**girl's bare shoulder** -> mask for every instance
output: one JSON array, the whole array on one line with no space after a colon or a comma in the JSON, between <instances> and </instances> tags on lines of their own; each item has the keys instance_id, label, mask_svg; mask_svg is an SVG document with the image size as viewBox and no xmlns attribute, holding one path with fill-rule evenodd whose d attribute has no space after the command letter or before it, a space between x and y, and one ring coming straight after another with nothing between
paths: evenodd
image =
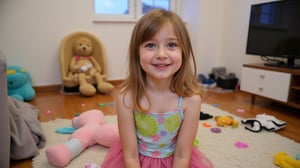
<instances>
[{"instance_id":1,"label":"girl's bare shoulder","mask_svg":"<svg viewBox=\"0 0 300 168\"><path fill-rule=\"evenodd\" d=\"M184 104L188 105L201 104L201 96L197 94L187 97L186 96L183 100Z\"/></svg>"},{"instance_id":2,"label":"girl's bare shoulder","mask_svg":"<svg viewBox=\"0 0 300 168\"><path fill-rule=\"evenodd\" d=\"M118 92L115 97L116 97L116 101L118 105L119 103L119 105L122 104L128 106L128 107L132 106L132 96L131 92L127 91L125 92Z\"/></svg>"}]
</instances>

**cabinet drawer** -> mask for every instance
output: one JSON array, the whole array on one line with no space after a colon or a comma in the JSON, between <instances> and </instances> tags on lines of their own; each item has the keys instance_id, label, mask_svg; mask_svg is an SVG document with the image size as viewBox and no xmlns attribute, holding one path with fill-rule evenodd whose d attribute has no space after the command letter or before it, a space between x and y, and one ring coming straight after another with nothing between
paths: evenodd
<instances>
[{"instance_id":1,"label":"cabinet drawer","mask_svg":"<svg viewBox=\"0 0 300 168\"><path fill-rule=\"evenodd\" d=\"M255 68L243 67L242 71L241 82L241 90L258 95L259 95L283 102L287 102L288 98L289 89L291 76L289 73L278 72L266 70L256 69Z\"/></svg>"}]
</instances>

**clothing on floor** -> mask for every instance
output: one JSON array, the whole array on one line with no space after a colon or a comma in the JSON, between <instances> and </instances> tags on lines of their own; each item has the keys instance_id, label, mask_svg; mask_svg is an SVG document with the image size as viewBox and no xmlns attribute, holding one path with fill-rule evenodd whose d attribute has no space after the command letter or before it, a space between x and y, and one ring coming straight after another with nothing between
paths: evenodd
<instances>
[{"instance_id":1,"label":"clothing on floor","mask_svg":"<svg viewBox=\"0 0 300 168\"><path fill-rule=\"evenodd\" d=\"M38 109L28 103L19 101L15 99L8 96L8 103L10 115L11 142L10 157L11 160L15 160L26 159L35 156L39 153L38 149L42 148L45 144L46 138L43 133L40 122L38 120Z\"/></svg>"}]
</instances>

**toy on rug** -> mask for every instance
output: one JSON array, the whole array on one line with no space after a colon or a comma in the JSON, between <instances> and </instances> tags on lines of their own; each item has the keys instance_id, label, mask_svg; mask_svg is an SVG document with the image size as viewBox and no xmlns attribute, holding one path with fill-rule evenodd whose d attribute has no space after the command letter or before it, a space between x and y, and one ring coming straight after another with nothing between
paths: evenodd
<instances>
[{"instance_id":1,"label":"toy on rug","mask_svg":"<svg viewBox=\"0 0 300 168\"><path fill-rule=\"evenodd\" d=\"M7 69L7 81L8 95L20 101L28 101L32 100L35 96L35 91L32 86L31 78L29 74L25 68L22 68L18 66L8 66Z\"/></svg>"},{"instance_id":2,"label":"toy on rug","mask_svg":"<svg viewBox=\"0 0 300 168\"><path fill-rule=\"evenodd\" d=\"M72 57L70 64L70 72L69 76L74 76L76 81L77 79L79 83L79 91L82 95L87 96L93 96L96 92L98 90L99 92L103 93L107 93L111 92L114 88L114 86L104 80L104 76L101 73L101 68L97 61L95 59L92 54L93 53L93 49L92 42L87 38L82 37L78 39L75 43L74 50L76 55ZM97 89L95 87L93 83L89 82L88 78L93 78L96 82Z\"/></svg>"},{"instance_id":3,"label":"toy on rug","mask_svg":"<svg viewBox=\"0 0 300 168\"><path fill-rule=\"evenodd\" d=\"M268 131L277 131L285 127L286 126L286 122L278 119L273 116L264 114L258 114L257 113L256 118L250 118L241 120L242 123L246 125L245 128L246 129L253 132L259 132L263 129L267 130Z\"/></svg>"},{"instance_id":4,"label":"toy on rug","mask_svg":"<svg viewBox=\"0 0 300 168\"><path fill-rule=\"evenodd\" d=\"M205 112L200 111L200 118L198 119L202 120L205 120L213 118L213 116L207 113L203 113Z\"/></svg>"},{"instance_id":5,"label":"toy on rug","mask_svg":"<svg viewBox=\"0 0 300 168\"><path fill-rule=\"evenodd\" d=\"M211 132L214 133L221 133L222 132L220 128L214 127L215 128L211 128Z\"/></svg>"},{"instance_id":6,"label":"toy on rug","mask_svg":"<svg viewBox=\"0 0 300 168\"><path fill-rule=\"evenodd\" d=\"M296 156L296 160L300 160L300 154L299 152Z\"/></svg>"},{"instance_id":7,"label":"toy on rug","mask_svg":"<svg viewBox=\"0 0 300 168\"><path fill-rule=\"evenodd\" d=\"M235 146L239 148L248 148L248 144L244 142L240 141L238 141L234 143L234 147Z\"/></svg>"},{"instance_id":8,"label":"toy on rug","mask_svg":"<svg viewBox=\"0 0 300 168\"><path fill-rule=\"evenodd\" d=\"M84 168L101 168L101 167L94 163L89 163L85 164Z\"/></svg>"},{"instance_id":9,"label":"toy on rug","mask_svg":"<svg viewBox=\"0 0 300 168\"><path fill-rule=\"evenodd\" d=\"M239 122L235 120L234 119L232 116L215 116L215 118L214 118L217 123L218 126L225 127L231 126L233 128L237 128L239 124Z\"/></svg>"},{"instance_id":10,"label":"toy on rug","mask_svg":"<svg viewBox=\"0 0 300 168\"><path fill-rule=\"evenodd\" d=\"M77 129L69 138L67 142L60 144L58 144L48 147L45 152L48 160L52 165L60 167L66 166L70 161L86 149L86 148L95 144L99 144L109 148L119 136L117 124L109 124L104 121L104 114L99 110L90 110L83 113L76 117L72 121L72 126Z\"/></svg>"},{"instance_id":11,"label":"toy on rug","mask_svg":"<svg viewBox=\"0 0 300 168\"><path fill-rule=\"evenodd\" d=\"M300 160L298 160L288 155L287 153L283 152L279 152L277 153L276 153L274 157L274 161L275 165L280 166L282 168L300 168Z\"/></svg>"}]
</instances>

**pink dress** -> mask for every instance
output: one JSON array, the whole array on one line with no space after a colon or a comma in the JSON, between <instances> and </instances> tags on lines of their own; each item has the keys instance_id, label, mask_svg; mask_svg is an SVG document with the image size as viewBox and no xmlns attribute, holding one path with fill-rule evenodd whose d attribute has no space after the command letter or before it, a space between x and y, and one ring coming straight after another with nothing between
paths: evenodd
<instances>
[{"instance_id":1,"label":"pink dress","mask_svg":"<svg viewBox=\"0 0 300 168\"><path fill-rule=\"evenodd\" d=\"M176 142L179 128L184 117L182 107L182 97L179 98L178 108L172 111L167 112L163 113L154 113L156 112L146 113L134 112L134 115L138 142L140 163L142 168L171 168L173 164L173 156L176 145ZM122 168L124 167L122 150L120 140L117 140L110 148L102 163L101 168ZM195 147L193 147L190 163L190 168L212 168L213 166L209 159L208 159Z\"/></svg>"}]
</instances>

